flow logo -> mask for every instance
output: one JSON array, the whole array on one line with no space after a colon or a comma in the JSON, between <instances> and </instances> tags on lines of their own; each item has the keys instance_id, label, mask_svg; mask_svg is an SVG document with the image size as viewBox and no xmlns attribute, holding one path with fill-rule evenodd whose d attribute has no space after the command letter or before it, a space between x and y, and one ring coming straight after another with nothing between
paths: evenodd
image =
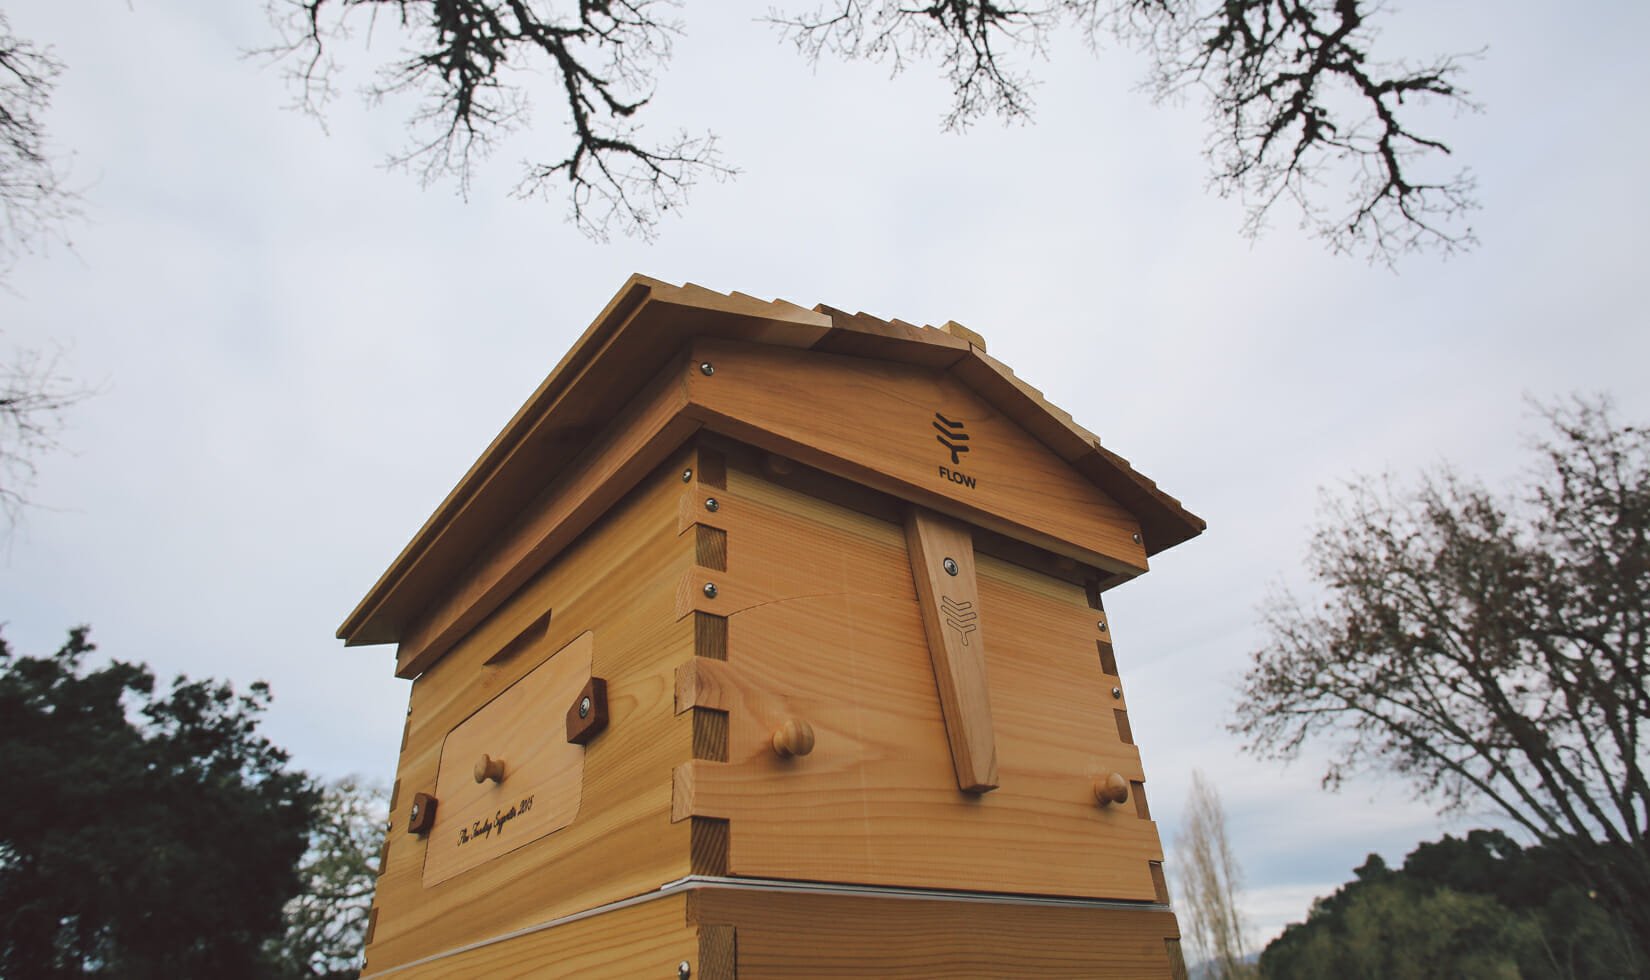
<instances>
[{"instance_id":1,"label":"flow logo","mask_svg":"<svg viewBox=\"0 0 1650 980\"><path fill-rule=\"evenodd\" d=\"M969 635L978 629L978 613L974 611L972 602L955 600L948 596L941 596L942 615L947 625L958 632L961 642L965 646L969 645Z\"/></svg>"},{"instance_id":2,"label":"flow logo","mask_svg":"<svg viewBox=\"0 0 1650 980\"><path fill-rule=\"evenodd\" d=\"M964 422L949 419L941 413L936 412L932 424L937 433L937 440L950 454L950 460L953 467L959 465L964 454L970 452L969 437ZM941 478L969 489L975 489L977 485L977 478L941 464L937 469Z\"/></svg>"},{"instance_id":3,"label":"flow logo","mask_svg":"<svg viewBox=\"0 0 1650 980\"><path fill-rule=\"evenodd\" d=\"M938 442L950 451L952 465L960 464L960 455L969 452L968 442L970 437L966 432L964 422L948 420L943 414L936 412L933 427L939 434L937 438Z\"/></svg>"}]
</instances>

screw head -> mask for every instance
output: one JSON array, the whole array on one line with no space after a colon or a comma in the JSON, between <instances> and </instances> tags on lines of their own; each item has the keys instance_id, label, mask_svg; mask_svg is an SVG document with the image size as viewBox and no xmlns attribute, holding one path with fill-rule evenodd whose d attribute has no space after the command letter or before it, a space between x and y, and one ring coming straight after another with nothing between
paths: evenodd
<instances>
[{"instance_id":1,"label":"screw head","mask_svg":"<svg viewBox=\"0 0 1650 980\"><path fill-rule=\"evenodd\" d=\"M691 481L693 476L693 471L691 468L687 468L682 471L681 476L682 482L686 483Z\"/></svg>"},{"instance_id":2,"label":"screw head","mask_svg":"<svg viewBox=\"0 0 1650 980\"><path fill-rule=\"evenodd\" d=\"M413 819L416 819L419 815L421 809L420 804L414 803L411 808L409 816Z\"/></svg>"},{"instance_id":3,"label":"screw head","mask_svg":"<svg viewBox=\"0 0 1650 980\"><path fill-rule=\"evenodd\" d=\"M704 505L707 511L712 512L717 512L719 509L719 503L717 499L713 497L706 499Z\"/></svg>"},{"instance_id":4,"label":"screw head","mask_svg":"<svg viewBox=\"0 0 1650 980\"><path fill-rule=\"evenodd\" d=\"M947 573L952 576L958 575L959 569L957 562L952 557L945 557L942 562L942 566Z\"/></svg>"},{"instance_id":5,"label":"screw head","mask_svg":"<svg viewBox=\"0 0 1650 980\"><path fill-rule=\"evenodd\" d=\"M1114 699L1121 699L1122 695L1121 689L1115 686L1111 688L1111 694Z\"/></svg>"},{"instance_id":6,"label":"screw head","mask_svg":"<svg viewBox=\"0 0 1650 980\"><path fill-rule=\"evenodd\" d=\"M701 374L708 377L713 375L715 371L713 364L707 361L700 363L699 368Z\"/></svg>"},{"instance_id":7,"label":"screw head","mask_svg":"<svg viewBox=\"0 0 1650 980\"><path fill-rule=\"evenodd\" d=\"M677 971L678 980L687 980L691 977L692 969L691 965L689 961L683 960L678 964Z\"/></svg>"},{"instance_id":8,"label":"screw head","mask_svg":"<svg viewBox=\"0 0 1650 980\"><path fill-rule=\"evenodd\" d=\"M579 704L578 713L580 718L584 718L588 717L591 710L592 704L591 699L587 696L582 698Z\"/></svg>"},{"instance_id":9,"label":"screw head","mask_svg":"<svg viewBox=\"0 0 1650 980\"><path fill-rule=\"evenodd\" d=\"M1132 534L1132 539L1134 543L1139 544L1143 541L1140 534L1137 532Z\"/></svg>"},{"instance_id":10,"label":"screw head","mask_svg":"<svg viewBox=\"0 0 1650 980\"><path fill-rule=\"evenodd\" d=\"M708 598L715 598L718 593L718 587L713 583L706 583L703 589L704 595Z\"/></svg>"},{"instance_id":11,"label":"screw head","mask_svg":"<svg viewBox=\"0 0 1650 980\"><path fill-rule=\"evenodd\" d=\"M1107 623L1104 621L1098 621L1097 626L1098 630L1105 633L1108 629Z\"/></svg>"}]
</instances>

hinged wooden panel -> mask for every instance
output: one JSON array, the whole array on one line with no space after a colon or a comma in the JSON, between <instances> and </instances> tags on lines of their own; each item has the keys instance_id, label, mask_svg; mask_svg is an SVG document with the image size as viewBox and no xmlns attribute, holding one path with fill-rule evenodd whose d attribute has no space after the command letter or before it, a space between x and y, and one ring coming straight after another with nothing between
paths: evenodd
<instances>
[{"instance_id":1,"label":"hinged wooden panel","mask_svg":"<svg viewBox=\"0 0 1650 980\"><path fill-rule=\"evenodd\" d=\"M570 825L579 812L586 748L568 741L564 713L590 680L595 636L588 630L483 706L451 732L442 745L435 793L439 803L422 874L426 888ZM482 778L479 760L486 758L503 778Z\"/></svg>"}]
</instances>

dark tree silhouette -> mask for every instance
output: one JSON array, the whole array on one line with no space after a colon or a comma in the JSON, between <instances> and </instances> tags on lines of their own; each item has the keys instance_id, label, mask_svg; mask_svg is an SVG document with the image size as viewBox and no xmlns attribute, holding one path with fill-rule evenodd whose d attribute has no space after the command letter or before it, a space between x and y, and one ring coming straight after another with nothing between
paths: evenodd
<instances>
[{"instance_id":1,"label":"dark tree silhouette","mask_svg":"<svg viewBox=\"0 0 1650 980\"><path fill-rule=\"evenodd\" d=\"M1293 924L1269 944L1260 959L1261 975L1271 978L1442 976L1455 977L1519 976L1531 980L1602 980L1645 975L1643 956L1617 916L1576 882L1571 855L1542 847L1523 848L1501 831L1475 830L1462 837L1420 844L1396 871L1372 853L1353 879L1329 896L1315 900L1306 922Z\"/></svg>"},{"instance_id":2,"label":"dark tree silhouette","mask_svg":"<svg viewBox=\"0 0 1650 980\"><path fill-rule=\"evenodd\" d=\"M269 700L262 684L239 696L225 684L179 678L163 693L143 665L114 661L93 669L87 662L93 650L84 628L75 630L54 657L15 657L0 638L0 785L5 787L6 805L0 808L0 974L9 977L264 977L278 972L265 946L282 932L282 905L301 888L296 866L302 856L319 795L304 774L287 769L287 755L256 732L257 717Z\"/></svg>"},{"instance_id":3,"label":"dark tree silhouette","mask_svg":"<svg viewBox=\"0 0 1650 980\"><path fill-rule=\"evenodd\" d=\"M1326 784L1360 767L1406 778L1447 809L1491 805L1535 841L1572 859L1579 875L1631 924L1639 942L1650 952L1650 797L1645 739L1650 720L1650 451L1650 431L1614 422L1607 402L1582 402L1547 412L1553 433L1538 449L1543 467L1517 488L1500 494L1445 472L1407 493L1362 483L1334 504L1311 544L1308 566L1325 593L1323 604L1309 607L1285 596L1268 612L1269 643L1253 655L1233 726L1259 754L1290 759L1308 744L1327 744L1333 753Z\"/></svg>"},{"instance_id":4,"label":"dark tree silhouette","mask_svg":"<svg viewBox=\"0 0 1650 980\"><path fill-rule=\"evenodd\" d=\"M1094 47L1111 38L1151 55L1150 85L1161 99L1197 89L1207 96L1211 127L1207 149L1215 188L1247 202L1246 234L1259 235L1280 200L1297 205L1302 223L1334 250L1388 262L1415 250L1455 251L1475 242L1466 219L1475 206L1469 172L1439 168L1452 151L1441 138L1417 130L1412 111L1429 99L1469 107L1458 81L1464 56L1447 54L1420 65L1378 59L1371 18L1382 10L1373 0L1055 0L1019 5L986 0L941 0L919 5L891 0L838 0L807 15L772 9L767 18L810 59L828 55L886 62L897 73L917 61L938 60L955 96L942 125L959 131L987 114L1018 122L1032 117L1034 80L1019 64L1044 54L1052 31L1079 30ZM517 193L550 196L563 180L575 223L599 239L613 228L650 237L662 211L680 205L697 175L731 173L716 154L714 137L680 134L657 145L641 139L638 119L679 27L669 0L584 0L564 7L546 0L267 0L284 38L272 51L291 64L303 107L319 112L332 94L334 43L356 19L389 16L411 37L412 53L384 68L374 96L411 90L425 99L412 121L416 140L399 161L417 169L426 181L453 176L463 188L476 158L526 118L525 66L548 67L564 100L572 138L545 163L529 165Z\"/></svg>"}]
</instances>

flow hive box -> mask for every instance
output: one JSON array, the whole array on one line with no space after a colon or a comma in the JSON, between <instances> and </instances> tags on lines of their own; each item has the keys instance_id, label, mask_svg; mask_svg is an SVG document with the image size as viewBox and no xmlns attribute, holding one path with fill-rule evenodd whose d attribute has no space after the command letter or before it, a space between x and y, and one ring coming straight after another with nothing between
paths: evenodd
<instances>
[{"instance_id":1,"label":"flow hive box","mask_svg":"<svg viewBox=\"0 0 1650 980\"><path fill-rule=\"evenodd\" d=\"M1203 524L991 358L979 337L954 323L938 330L633 278L480 459L339 630L349 644L397 642L397 675L414 679L367 952L367 976L777 977L1168 976L1184 971L1102 596L1106 588L1146 571L1147 556L1201 532Z\"/></svg>"}]
</instances>

